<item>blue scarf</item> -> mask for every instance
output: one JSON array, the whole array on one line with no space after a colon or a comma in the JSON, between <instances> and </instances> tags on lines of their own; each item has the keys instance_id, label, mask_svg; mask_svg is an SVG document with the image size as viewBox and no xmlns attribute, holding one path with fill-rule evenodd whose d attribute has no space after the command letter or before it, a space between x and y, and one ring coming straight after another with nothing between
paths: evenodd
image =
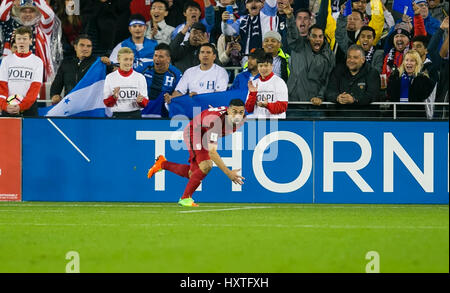
<instances>
[{"instance_id":1,"label":"blue scarf","mask_svg":"<svg viewBox=\"0 0 450 293\"><path fill-rule=\"evenodd\" d=\"M146 38L144 38L143 48L139 51L137 51L135 43L132 40L130 36L129 38L123 41L122 43L122 47L127 47L131 49L134 53L134 63L133 68L136 69L140 64L141 66L143 62L149 61L151 60L144 60L147 59L152 59L154 54L155 48L158 44L157 41Z\"/></svg>"},{"instance_id":2,"label":"blue scarf","mask_svg":"<svg viewBox=\"0 0 450 293\"><path fill-rule=\"evenodd\" d=\"M405 72L404 72L401 77L400 90L400 102L408 102L409 96L409 89L411 84L412 78Z\"/></svg>"},{"instance_id":3,"label":"blue scarf","mask_svg":"<svg viewBox=\"0 0 450 293\"><path fill-rule=\"evenodd\" d=\"M247 48L249 53L252 48L262 48L262 33L260 19L259 15L255 16L252 20L249 14L247 17L243 18L240 24L240 37L241 35L240 43L242 50L245 54L245 49L247 44L247 40L250 35L249 47Z\"/></svg>"}]
</instances>

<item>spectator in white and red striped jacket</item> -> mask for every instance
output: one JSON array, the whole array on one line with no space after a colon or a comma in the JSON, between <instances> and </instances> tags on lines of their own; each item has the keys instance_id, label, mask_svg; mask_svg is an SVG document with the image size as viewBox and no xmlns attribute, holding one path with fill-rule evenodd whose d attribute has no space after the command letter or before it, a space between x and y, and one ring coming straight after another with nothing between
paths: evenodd
<instances>
[{"instance_id":1,"label":"spectator in white and red striped jacket","mask_svg":"<svg viewBox=\"0 0 450 293\"><path fill-rule=\"evenodd\" d=\"M52 60L52 56L50 44L50 38L53 28L55 15L51 7L47 4L45 0L24 0L20 5L16 6L14 4L15 0L2 0L0 7L0 23L4 39L3 57L11 54L10 46L12 38L14 38L14 31L21 26L30 26L32 29L32 42L31 51L43 61L44 67L44 82L51 78L54 72L54 68Z\"/></svg>"}]
</instances>

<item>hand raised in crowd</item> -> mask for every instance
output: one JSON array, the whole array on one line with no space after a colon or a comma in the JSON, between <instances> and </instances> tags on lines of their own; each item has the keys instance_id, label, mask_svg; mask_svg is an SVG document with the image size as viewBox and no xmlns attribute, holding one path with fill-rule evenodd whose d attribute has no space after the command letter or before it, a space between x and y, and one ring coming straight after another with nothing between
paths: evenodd
<instances>
[{"instance_id":1,"label":"hand raised in crowd","mask_svg":"<svg viewBox=\"0 0 450 293\"><path fill-rule=\"evenodd\" d=\"M116 100L120 97L118 96L120 89L120 87L115 87L113 91L113 95L112 95Z\"/></svg>"},{"instance_id":2,"label":"hand raised in crowd","mask_svg":"<svg viewBox=\"0 0 450 293\"><path fill-rule=\"evenodd\" d=\"M241 45L239 43L235 42L229 42L229 44L228 42L226 46L226 50L225 52L227 56L230 56L231 52L233 49L239 51L241 51Z\"/></svg>"},{"instance_id":3,"label":"hand raised in crowd","mask_svg":"<svg viewBox=\"0 0 450 293\"><path fill-rule=\"evenodd\" d=\"M6 113L7 111L10 114L18 114L20 113L20 109L19 105L7 105Z\"/></svg>"},{"instance_id":4,"label":"hand raised in crowd","mask_svg":"<svg viewBox=\"0 0 450 293\"><path fill-rule=\"evenodd\" d=\"M340 14L343 15L344 15L345 8L346 6L346 2L344 2L340 7ZM347 0L350 1L352 0Z\"/></svg>"},{"instance_id":5,"label":"hand raised in crowd","mask_svg":"<svg viewBox=\"0 0 450 293\"><path fill-rule=\"evenodd\" d=\"M156 21L155 21L152 19L151 20L151 26L152 24L151 33L151 38L153 38L157 35L158 31L158 27ZM151 16L149 17L153 18Z\"/></svg>"},{"instance_id":6,"label":"hand raised in crowd","mask_svg":"<svg viewBox=\"0 0 450 293\"><path fill-rule=\"evenodd\" d=\"M249 92L257 92L258 90L258 88L257 87L253 85L252 81L250 81L249 80L248 85Z\"/></svg>"},{"instance_id":7,"label":"hand raised in crowd","mask_svg":"<svg viewBox=\"0 0 450 293\"><path fill-rule=\"evenodd\" d=\"M63 98L59 95L55 95L51 97L52 101L52 104L56 104L60 102L62 99Z\"/></svg>"},{"instance_id":8,"label":"hand raised in crowd","mask_svg":"<svg viewBox=\"0 0 450 293\"><path fill-rule=\"evenodd\" d=\"M314 98L310 98L312 99L310 100L312 104L316 106L320 106L322 103L322 99L318 97L312 97Z\"/></svg>"},{"instance_id":9,"label":"hand raised in crowd","mask_svg":"<svg viewBox=\"0 0 450 293\"><path fill-rule=\"evenodd\" d=\"M293 9L288 1L284 3L282 3L281 2L280 7L285 15L290 18L293 14Z\"/></svg>"},{"instance_id":10,"label":"hand raised in crowd","mask_svg":"<svg viewBox=\"0 0 450 293\"><path fill-rule=\"evenodd\" d=\"M186 34L189 30L193 24L194 22L192 18L188 18L186 21L186 23L182 30L181 31L182 34Z\"/></svg>"},{"instance_id":11,"label":"hand raised in crowd","mask_svg":"<svg viewBox=\"0 0 450 293\"><path fill-rule=\"evenodd\" d=\"M444 30L448 30L449 28L449 16L445 17L440 26L441 29Z\"/></svg>"},{"instance_id":12,"label":"hand raised in crowd","mask_svg":"<svg viewBox=\"0 0 450 293\"><path fill-rule=\"evenodd\" d=\"M403 14L402 17L402 22L406 23L408 24L412 22L412 18L406 14Z\"/></svg>"},{"instance_id":13,"label":"hand raised in crowd","mask_svg":"<svg viewBox=\"0 0 450 293\"><path fill-rule=\"evenodd\" d=\"M419 15L420 13L420 7L414 2L412 2L413 9L414 11L414 15Z\"/></svg>"},{"instance_id":14,"label":"hand raised in crowd","mask_svg":"<svg viewBox=\"0 0 450 293\"><path fill-rule=\"evenodd\" d=\"M224 11L222 14L222 20L223 22L227 22L227 20L232 19L234 22L234 18L233 17L228 11Z\"/></svg>"}]
</instances>

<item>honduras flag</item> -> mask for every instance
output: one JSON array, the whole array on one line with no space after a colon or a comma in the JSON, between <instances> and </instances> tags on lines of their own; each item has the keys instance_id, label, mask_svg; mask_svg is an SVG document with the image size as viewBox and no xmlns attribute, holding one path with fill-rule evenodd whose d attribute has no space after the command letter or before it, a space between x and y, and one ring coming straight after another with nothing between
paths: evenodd
<instances>
[{"instance_id":1,"label":"honduras flag","mask_svg":"<svg viewBox=\"0 0 450 293\"><path fill-rule=\"evenodd\" d=\"M352 2L353 1L349 0L346 3L345 10L344 8L343 16L348 16L352 14Z\"/></svg>"},{"instance_id":2,"label":"honduras flag","mask_svg":"<svg viewBox=\"0 0 450 293\"><path fill-rule=\"evenodd\" d=\"M169 105L169 117L171 118L177 115L182 115L191 119L193 118L194 114L198 114L202 111L208 109L210 105L213 107L228 106L232 99L241 99L245 103L248 91L243 90L229 90L231 91L218 92L206 94L201 94L193 96L192 98L187 95L180 96L172 99Z\"/></svg>"},{"instance_id":3,"label":"honduras flag","mask_svg":"<svg viewBox=\"0 0 450 293\"><path fill-rule=\"evenodd\" d=\"M392 9L404 15L406 10L406 14L412 18L414 17L414 11L412 5L413 0L394 0L393 4Z\"/></svg>"},{"instance_id":4,"label":"honduras flag","mask_svg":"<svg viewBox=\"0 0 450 293\"><path fill-rule=\"evenodd\" d=\"M103 93L104 83L106 76L106 65L101 62L99 57L91 66L88 71L73 89L56 105L44 108L39 108L39 116L68 117L100 117L111 116L111 111L103 104Z\"/></svg>"}]
</instances>

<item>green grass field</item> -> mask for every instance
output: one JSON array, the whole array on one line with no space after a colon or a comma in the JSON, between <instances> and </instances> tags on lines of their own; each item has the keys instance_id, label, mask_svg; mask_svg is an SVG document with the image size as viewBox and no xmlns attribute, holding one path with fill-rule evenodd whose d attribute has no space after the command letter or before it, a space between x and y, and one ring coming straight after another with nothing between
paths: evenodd
<instances>
[{"instance_id":1,"label":"green grass field","mask_svg":"<svg viewBox=\"0 0 450 293\"><path fill-rule=\"evenodd\" d=\"M20 203L0 203L0 272L66 272L66 252L75 251L80 255L80 272L202 272L257 273L300 272L365 272L367 251L375 251L379 254L380 272L449 272L449 207L445 205L379 205L217 204L205 203L195 209L181 208L174 204L162 203L68 203L24 202Z\"/></svg>"}]
</instances>

